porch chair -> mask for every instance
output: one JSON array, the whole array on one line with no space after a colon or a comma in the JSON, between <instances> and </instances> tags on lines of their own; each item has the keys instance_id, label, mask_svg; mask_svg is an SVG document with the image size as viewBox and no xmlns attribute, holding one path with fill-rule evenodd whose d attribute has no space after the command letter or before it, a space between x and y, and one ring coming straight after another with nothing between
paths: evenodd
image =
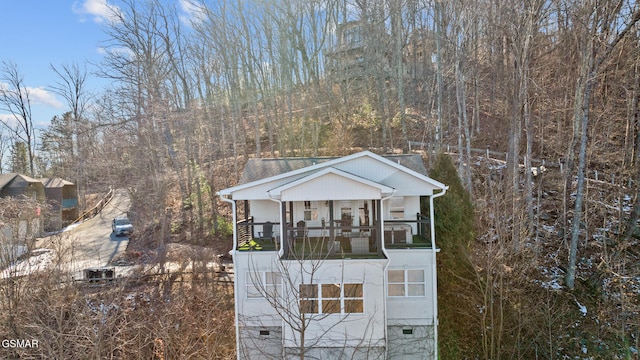
<instances>
[{"instance_id":1,"label":"porch chair","mask_svg":"<svg viewBox=\"0 0 640 360\"><path fill-rule=\"evenodd\" d=\"M305 241L309 241L308 239L307 226L306 222L303 220L301 220L296 223L296 225L293 229L293 241L292 241L294 249L296 248L300 240L305 245Z\"/></svg>"},{"instance_id":2,"label":"porch chair","mask_svg":"<svg viewBox=\"0 0 640 360\"><path fill-rule=\"evenodd\" d=\"M262 232L258 232L260 242L267 241L272 242L273 240L273 224L270 222L268 222L262 225Z\"/></svg>"},{"instance_id":3,"label":"porch chair","mask_svg":"<svg viewBox=\"0 0 640 360\"><path fill-rule=\"evenodd\" d=\"M301 220L296 223L296 227L294 229L294 239L303 239L307 236L306 229L306 222L303 220Z\"/></svg>"},{"instance_id":4,"label":"porch chair","mask_svg":"<svg viewBox=\"0 0 640 360\"><path fill-rule=\"evenodd\" d=\"M348 237L352 235L352 231L353 229L351 228L353 220L352 221L352 216L345 214L343 214L340 220L337 221L339 225L339 231L338 235Z\"/></svg>"}]
</instances>

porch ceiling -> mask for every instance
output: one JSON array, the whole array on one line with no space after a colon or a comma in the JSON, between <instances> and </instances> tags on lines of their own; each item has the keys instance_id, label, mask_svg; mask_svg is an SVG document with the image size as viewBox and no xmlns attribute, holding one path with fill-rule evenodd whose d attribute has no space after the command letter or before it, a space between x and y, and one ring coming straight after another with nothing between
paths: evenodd
<instances>
[{"instance_id":1,"label":"porch ceiling","mask_svg":"<svg viewBox=\"0 0 640 360\"><path fill-rule=\"evenodd\" d=\"M296 180L268 191L270 197L276 199L284 201L338 200L377 199L392 195L395 191L394 188L379 183L333 168L329 168Z\"/></svg>"}]
</instances>

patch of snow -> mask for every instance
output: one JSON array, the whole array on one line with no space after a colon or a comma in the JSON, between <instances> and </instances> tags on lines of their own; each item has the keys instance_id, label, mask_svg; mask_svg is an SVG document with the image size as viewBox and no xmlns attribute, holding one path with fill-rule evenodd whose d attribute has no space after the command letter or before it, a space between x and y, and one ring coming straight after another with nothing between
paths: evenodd
<instances>
[{"instance_id":1,"label":"patch of snow","mask_svg":"<svg viewBox=\"0 0 640 360\"><path fill-rule=\"evenodd\" d=\"M73 224L66 227L62 230L62 232L66 232L72 230L78 226L82 224L82 222L78 222L78 223Z\"/></svg>"},{"instance_id":2,"label":"patch of snow","mask_svg":"<svg viewBox=\"0 0 640 360\"><path fill-rule=\"evenodd\" d=\"M33 273L43 271L52 263L54 256L53 249L37 249L33 250L29 257L23 260L20 260L12 264L0 273L0 278L6 279L7 278L29 275Z\"/></svg>"},{"instance_id":3,"label":"patch of snow","mask_svg":"<svg viewBox=\"0 0 640 360\"><path fill-rule=\"evenodd\" d=\"M60 234L66 232L70 231L82 224L82 222L78 222L70 225L60 230L55 231L45 232L45 237L47 237Z\"/></svg>"},{"instance_id":4,"label":"patch of snow","mask_svg":"<svg viewBox=\"0 0 640 360\"><path fill-rule=\"evenodd\" d=\"M586 316L587 314L587 310L586 306L582 305L581 303L576 300L575 299L576 304L577 304L579 309L583 316Z\"/></svg>"},{"instance_id":5,"label":"patch of snow","mask_svg":"<svg viewBox=\"0 0 640 360\"><path fill-rule=\"evenodd\" d=\"M549 225L547 225L543 224L542 226L543 230L549 233L554 234L556 233L556 229L555 226Z\"/></svg>"},{"instance_id":6,"label":"patch of snow","mask_svg":"<svg viewBox=\"0 0 640 360\"><path fill-rule=\"evenodd\" d=\"M497 170L506 169L506 161L505 163L493 164L489 164L488 168L491 170Z\"/></svg>"},{"instance_id":7,"label":"patch of snow","mask_svg":"<svg viewBox=\"0 0 640 360\"><path fill-rule=\"evenodd\" d=\"M561 273L561 269L554 267L553 268L539 267L541 274L546 277L550 279L546 281L534 280L534 282L539 284L542 288L550 290L562 290L561 280L562 276Z\"/></svg>"},{"instance_id":8,"label":"patch of snow","mask_svg":"<svg viewBox=\"0 0 640 360\"><path fill-rule=\"evenodd\" d=\"M552 280L545 282L541 282L540 284L543 288L551 290L560 290L562 289L562 285L560 283L557 279L552 279Z\"/></svg>"}]
</instances>

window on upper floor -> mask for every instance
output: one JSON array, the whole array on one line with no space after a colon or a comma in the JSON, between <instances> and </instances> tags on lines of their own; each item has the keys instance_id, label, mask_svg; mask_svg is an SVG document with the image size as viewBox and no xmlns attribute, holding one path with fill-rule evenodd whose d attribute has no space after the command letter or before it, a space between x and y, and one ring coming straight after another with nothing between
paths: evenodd
<instances>
[{"instance_id":1,"label":"window on upper floor","mask_svg":"<svg viewBox=\"0 0 640 360\"><path fill-rule=\"evenodd\" d=\"M421 269L420 270L410 269L400 269L398 270L388 270L387 276L388 284L388 296L393 297L422 297L426 295L426 282L425 271Z\"/></svg>"},{"instance_id":2,"label":"window on upper floor","mask_svg":"<svg viewBox=\"0 0 640 360\"><path fill-rule=\"evenodd\" d=\"M329 283L325 284L299 284L300 308L300 312L311 314L336 314L363 313L364 309L363 284L357 283L347 283L343 284L337 283Z\"/></svg>"},{"instance_id":3,"label":"window on upper floor","mask_svg":"<svg viewBox=\"0 0 640 360\"><path fill-rule=\"evenodd\" d=\"M246 285L246 290L247 298L261 298L267 296L274 296L279 293L282 286L282 275L278 272L263 271L259 272L247 272Z\"/></svg>"}]
</instances>

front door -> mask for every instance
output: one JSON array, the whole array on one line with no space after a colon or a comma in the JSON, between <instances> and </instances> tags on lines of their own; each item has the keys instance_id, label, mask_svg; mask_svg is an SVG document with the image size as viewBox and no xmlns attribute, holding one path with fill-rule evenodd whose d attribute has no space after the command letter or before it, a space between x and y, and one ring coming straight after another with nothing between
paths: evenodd
<instances>
[{"instance_id":1,"label":"front door","mask_svg":"<svg viewBox=\"0 0 640 360\"><path fill-rule=\"evenodd\" d=\"M338 202L338 212L342 226L365 227L371 225L371 200L344 200ZM360 231L366 231L366 229L360 229ZM359 232L357 228L355 232Z\"/></svg>"}]
</instances>

